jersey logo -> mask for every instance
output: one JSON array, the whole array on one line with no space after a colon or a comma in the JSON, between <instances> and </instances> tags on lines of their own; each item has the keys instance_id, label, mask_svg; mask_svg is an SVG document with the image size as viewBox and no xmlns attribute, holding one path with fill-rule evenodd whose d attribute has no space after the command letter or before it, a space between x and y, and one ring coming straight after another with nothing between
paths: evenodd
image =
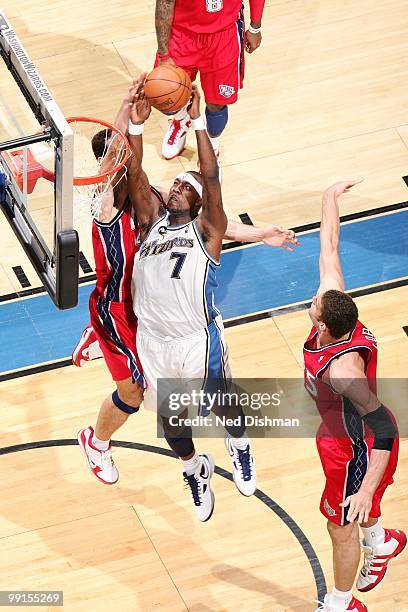
<instances>
[{"instance_id":1,"label":"jersey logo","mask_svg":"<svg viewBox=\"0 0 408 612\"><path fill-rule=\"evenodd\" d=\"M224 84L220 84L219 87L219 91L222 96L226 98L228 98L232 96L235 92L235 90L233 86L226 85Z\"/></svg>"},{"instance_id":2,"label":"jersey logo","mask_svg":"<svg viewBox=\"0 0 408 612\"><path fill-rule=\"evenodd\" d=\"M323 355L319 357L318 362L321 363L324 359L324 355Z\"/></svg>"},{"instance_id":3,"label":"jersey logo","mask_svg":"<svg viewBox=\"0 0 408 612\"><path fill-rule=\"evenodd\" d=\"M207 12L217 12L223 9L223 0L206 0L206 8Z\"/></svg>"}]
</instances>

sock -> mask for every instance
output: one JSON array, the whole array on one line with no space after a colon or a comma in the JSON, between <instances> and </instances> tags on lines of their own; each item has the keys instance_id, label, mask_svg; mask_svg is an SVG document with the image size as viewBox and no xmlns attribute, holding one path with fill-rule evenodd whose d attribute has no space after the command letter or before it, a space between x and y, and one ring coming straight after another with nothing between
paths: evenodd
<instances>
[{"instance_id":1,"label":"sock","mask_svg":"<svg viewBox=\"0 0 408 612\"><path fill-rule=\"evenodd\" d=\"M183 107L173 115L170 117L174 120L180 120L178 121L185 119L187 116L187 105L186 105Z\"/></svg>"},{"instance_id":2,"label":"sock","mask_svg":"<svg viewBox=\"0 0 408 612\"><path fill-rule=\"evenodd\" d=\"M210 141L212 145L213 149L216 154L219 152L220 143L221 135L220 135L216 137L210 137Z\"/></svg>"},{"instance_id":3,"label":"sock","mask_svg":"<svg viewBox=\"0 0 408 612\"><path fill-rule=\"evenodd\" d=\"M195 450L195 453L191 459L187 460L182 460L183 466L185 471L187 475L191 475L195 473L200 465L201 463L201 458Z\"/></svg>"},{"instance_id":4,"label":"sock","mask_svg":"<svg viewBox=\"0 0 408 612\"><path fill-rule=\"evenodd\" d=\"M377 523L370 527L365 528L361 527L366 545L373 547L373 548L384 543L385 535L384 529L378 520Z\"/></svg>"},{"instance_id":5,"label":"sock","mask_svg":"<svg viewBox=\"0 0 408 612\"><path fill-rule=\"evenodd\" d=\"M93 433L92 442L93 446L99 450L104 451L108 450L110 440L104 441L106 440L101 440L94 434Z\"/></svg>"},{"instance_id":6,"label":"sock","mask_svg":"<svg viewBox=\"0 0 408 612\"><path fill-rule=\"evenodd\" d=\"M246 435L246 434L240 438L231 438L232 443L234 447L238 450L246 450L247 447L249 443L249 441Z\"/></svg>"},{"instance_id":7,"label":"sock","mask_svg":"<svg viewBox=\"0 0 408 612\"><path fill-rule=\"evenodd\" d=\"M341 610L346 610L352 598L352 590L346 591L341 591L333 587L332 593L329 596L329 605L339 608Z\"/></svg>"}]
</instances>

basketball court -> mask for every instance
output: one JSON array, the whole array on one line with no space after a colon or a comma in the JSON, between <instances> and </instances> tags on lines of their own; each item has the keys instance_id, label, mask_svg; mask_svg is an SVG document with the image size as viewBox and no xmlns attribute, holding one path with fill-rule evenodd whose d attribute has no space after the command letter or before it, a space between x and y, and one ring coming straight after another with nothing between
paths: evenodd
<instances>
[{"instance_id":1,"label":"basketball court","mask_svg":"<svg viewBox=\"0 0 408 612\"><path fill-rule=\"evenodd\" d=\"M208 524L196 521L188 492L183 489L180 468L163 439L157 439L155 415L143 411L131 417L114 438L114 456L121 478L114 487L103 486L88 474L75 437L80 428L94 423L101 402L114 388L103 360L97 360L80 369L70 365L70 354L88 320L88 299L95 280L89 219L73 207L74 127L65 117L82 116L112 121L133 77L152 67L156 46L153 3L113 1L102 6L97 0L67 4L61 0L34 2L4 0L1 9L9 23L0 20L0 139L1 171L11 176L8 141L18 140L23 168L30 162L26 144L56 180L39 179L30 194L25 172L18 191L12 181L0 219L0 369L2 421L0 448L2 487L0 590L63 591L66 610L230 612L238 608L244 612L313 611L333 582L330 541L318 507L324 479L313 438L258 438L253 441L258 473L258 491L251 499L240 496L231 480L230 462L222 439L198 439L198 451L210 451L216 459L215 512ZM338 179L364 177L365 181L341 199L341 254L347 289L357 302L361 319L377 336L379 347L379 378L397 380L402 414L407 401L408 343L408 119L405 90L407 13L403 0L385 0L375 7L371 1L287 2L266 2L260 48L246 59L246 81L222 139L223 197L228 217L260 225L277 224L296 229L301 245L294 254L262 245L225 244L217 291L235 376L245 378L300 379L303 375L302 345L311 327L307 309L318 283L319 222L322 190ZM144 165L152 184L168 187L179 172L196 168L197 156L193 132L182 155L168 162L161 158L160 149L168 118L153 109L144 133ZM406 553L391 564L387 580L362 598L371 612L408 612ZM395 484L386 491L383 506L383 526L407 530L408 445L403 437ZM26 64L38 87L23 95L24 78L13 78L6 64L22 58L21 43L34 66ZM40 128L44 117L51 131Z\"/></svg>"}]
</instances>

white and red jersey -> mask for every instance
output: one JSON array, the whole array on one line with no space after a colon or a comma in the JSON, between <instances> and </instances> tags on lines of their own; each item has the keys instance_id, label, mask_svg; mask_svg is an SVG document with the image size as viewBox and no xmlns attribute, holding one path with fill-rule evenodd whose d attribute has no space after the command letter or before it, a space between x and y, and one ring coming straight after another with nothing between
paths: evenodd
<instances>
[{"instance_id":1,"label":"white and red jersey","mask_svg":"<svg viewBox=\"0 0 408 612\"><path fill-rule=\"evenodd\" d=\"M187 30L193 32L210 34L227 29L232 26L236 22L242 6L242 0L196 0L193 2L190 0L176 0L174 12L173 27ZM250 9L251 21L254 23L261 23L265 0L250 0Z\"/></svg>"},{"instance_id":2,"label":"white and red jersey","mask_svg":"<svg viewBox=\"0 0 408 612\"><path fill-rule=\"evenodd\" d=\"M346 353L357 352L363 358L365 366L365 373L371 390L376 394L377 344L375 336L358 320L355 328L346 339L317 348L317 329L313 327L304 345L304 368L305 387L315 401L323 422L318 435L350 439L363 438L365 434L362 420L356 409L350 401L333 390L328 382L323 382L324 375L333 360Z\"/></svg>"}]
</instances>

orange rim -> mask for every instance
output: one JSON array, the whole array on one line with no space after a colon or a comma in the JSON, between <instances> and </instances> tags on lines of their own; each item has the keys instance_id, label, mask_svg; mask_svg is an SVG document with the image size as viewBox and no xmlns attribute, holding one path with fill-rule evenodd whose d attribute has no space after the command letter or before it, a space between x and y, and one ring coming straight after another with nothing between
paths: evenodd
<instances>
[{"instance_id":1,"label":"orange rim","mask_svg":"<svg viewBox=\"0 0 408 612\"><path fill-rule=\"evenodd\" d=\"M123 132L107 121L81 116L77 116L73 117L70 117L66 119L69 124L74 123L95 123L113 131L115 133L122 139L125 147L123 159L111 170L97 175L81 177L73 177L73 184L77 186L82 186L96 184L103 182L107 177L115 174L123 167L130 157L131 152L129 143L125 135Z\"/></svg>"}]
</instances>

